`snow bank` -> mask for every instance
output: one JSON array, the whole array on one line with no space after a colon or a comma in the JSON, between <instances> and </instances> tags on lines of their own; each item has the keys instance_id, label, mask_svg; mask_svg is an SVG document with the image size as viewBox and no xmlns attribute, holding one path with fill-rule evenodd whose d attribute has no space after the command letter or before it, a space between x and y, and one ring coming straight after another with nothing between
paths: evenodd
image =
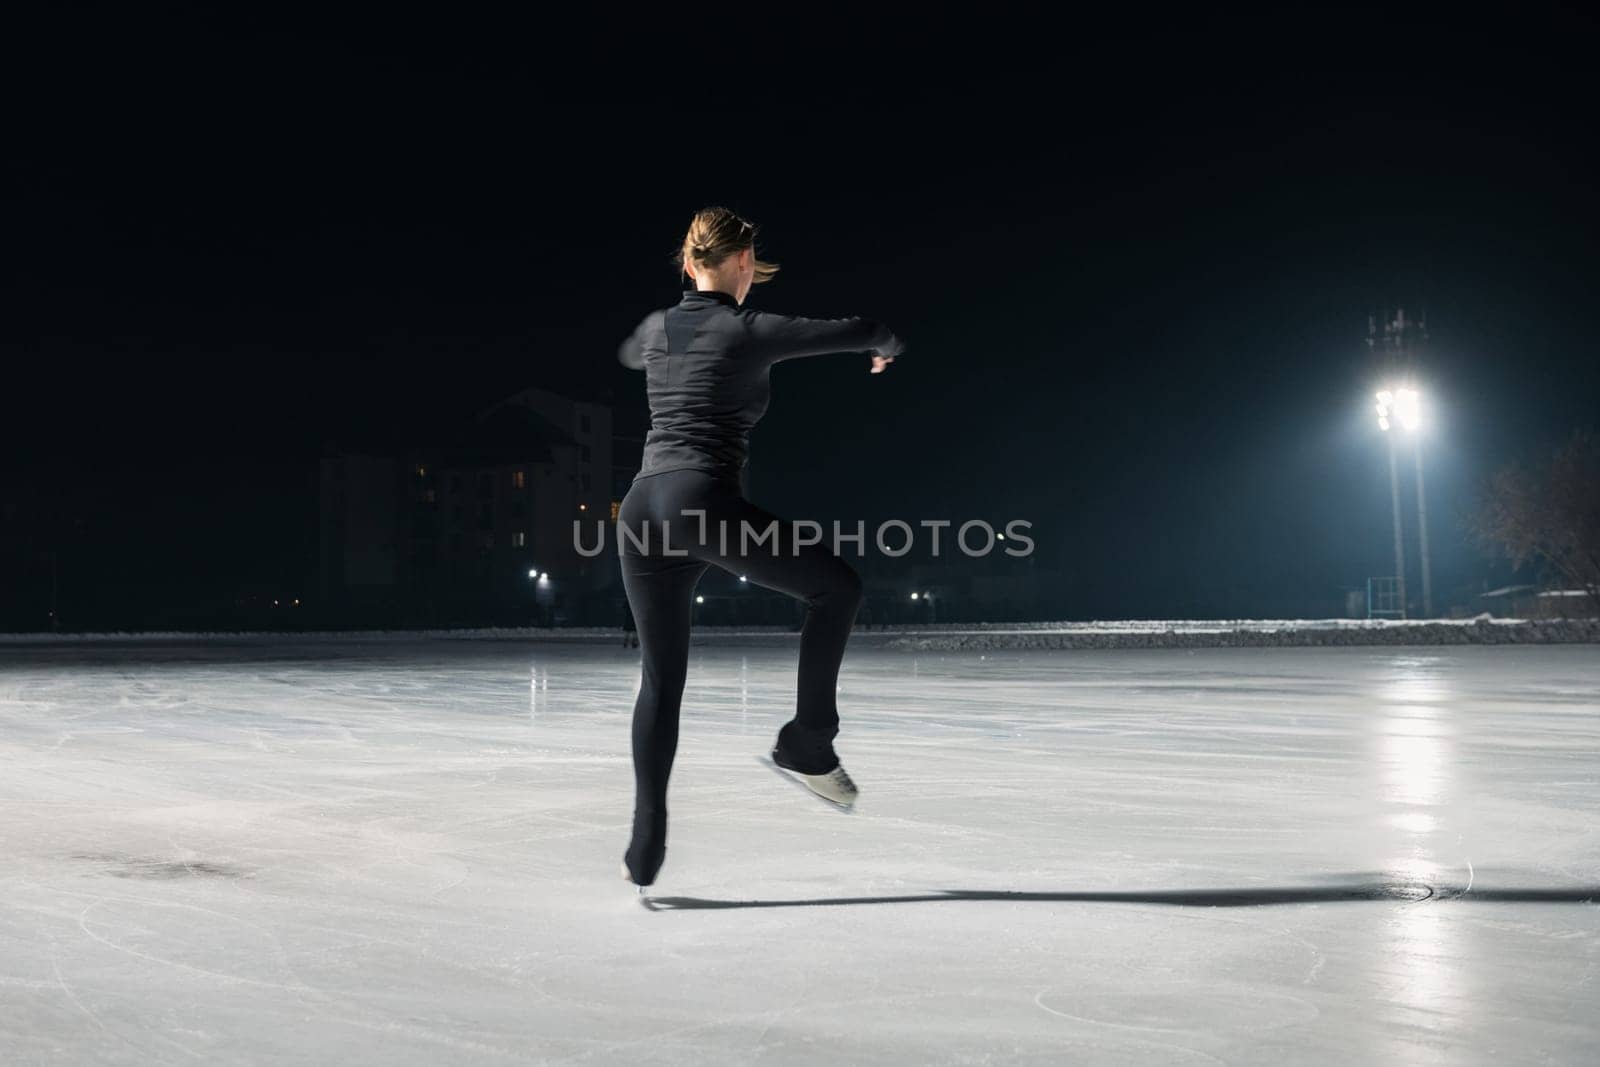
<instances>
[{"instance_id":1,"label":"snow bank","mask_svg":"<svg viewBox=\"0 0 1600 1067\"><path fill-rule=\"evenodd\" d=\"M952 629L948 632L908 634L889 640L889 646L918 650L997 649L1201 648L1206 647L1301 647L1415 645L1600 643L1600 620L1495 620L1486 615L1464 620L1330 620L1138 621Z\"/></svg>"},{"instance_id":2,"label":"snow bank","mask_svg":"<svg viewBox=\"0 0 1600 1067\"><path fill-rule=\"evenodd\" d=\"M1125 620L954 623L857 629L852 640L911 650L1137 648L1600 643L1600 619L1550 620L1495 619L1486 614L1470 619L1396 620L1333 619ZM480 628L405 630L246 632L149 631L145 632L0 634L0 646L112 642L165 643L290 643L470 640L621 642L621 627L492 627ZM695 626L696 644L745 638L795 638L796 630L785 626Z\"/></svg>"}]
</instances>

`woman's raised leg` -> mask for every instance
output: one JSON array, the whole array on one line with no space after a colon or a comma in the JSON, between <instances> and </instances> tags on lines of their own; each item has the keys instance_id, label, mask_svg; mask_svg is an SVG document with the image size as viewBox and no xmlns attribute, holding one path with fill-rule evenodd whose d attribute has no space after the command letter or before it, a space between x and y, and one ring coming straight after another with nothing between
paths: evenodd
<instances>
[{"instance_id":1,"label":"woman's raised leg","mask_svg":"<svg viewBox=\"0 0 1600 1067\"><path fill-rule=\"evenodd\" d=\"M845 648L862 598L862 582L856 570L821 543L796 546L793 524L766 511L733 492L722 493L707 507L708 543L703 550L706 558L756 584L795 597L806 605L800 643L795 717L779 732L785 750L806 772L825 773L838 764L832 745L840 727L836 696L838 676ZM722 537L718 519L726 523L726 550ZM770 538L756 542L772 530Z\"/></svg>"}]
</instances>

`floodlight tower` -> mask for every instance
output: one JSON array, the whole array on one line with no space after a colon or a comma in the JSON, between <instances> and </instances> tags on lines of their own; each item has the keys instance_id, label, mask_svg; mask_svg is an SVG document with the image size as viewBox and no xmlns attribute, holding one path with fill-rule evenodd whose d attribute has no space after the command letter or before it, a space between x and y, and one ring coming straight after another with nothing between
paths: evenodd
<instances>
[{"instance_id":1,"label":"floodlight tower","mask_svg":"<svg viewBox=\"0 0 1600 1067\"><path fill-rule=\"evenodd\" d=\"M1393 392L1385 388L1376 394L1376 408L1380 430L1384 431L1388 444L1388 451L1394 542L1394 564L1401 618L1406 618L1405 569L1402 522L1394 435L1391 431L1390 408L1393 401Z\"/></svg>"},{"instance_id":2,"label":"floodlight tower","mask_svg":"<svg viewBox=\"0 0 1600 1067\"><path fill-rule=\"evenodd\" d=\"M1395 546L1396 576L1400 594L1402 618L1405 614L1404 559L1395 438L1401 431L1412 438L1416 470L1423 609L1424 616L1432 616L1431 575L1421 438L1423 423L1423 401L1418 382L1419 367L1428 342L1425 312L1420 319L1408 319L1403 308L1397 308L1391 317L1386 311L1381 329L1375 316L1369 316L1368 345L1376 358L1385 383L1375 395L1379 427L1389 439L1389 460Z\"/></svg>"}]
</instances>

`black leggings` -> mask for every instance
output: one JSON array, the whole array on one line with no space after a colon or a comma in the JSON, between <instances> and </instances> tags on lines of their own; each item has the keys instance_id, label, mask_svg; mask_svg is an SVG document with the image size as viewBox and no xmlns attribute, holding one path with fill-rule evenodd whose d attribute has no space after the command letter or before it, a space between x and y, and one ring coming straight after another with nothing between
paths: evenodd
<instances>
[{"instance_id":1,"label":"black leggings","mask_svg":"<svg viewBox=\"0 0 1600 1067\"><path fill-rule=\"evenodd\" d=\"M700 578L713 563L756 584L801 599L807 605L800 641L796 713L778 734L786 756L802 770L824 773L838 764L831 744L840 729L835 692L841 660L863 593L858 573L821 543L801 546L796 553L793 526L743 499L737 480L697 470L676 470L636 479L620 505L618 535L622 578L639 636L643 671L632 724L632 746L636 785L633 833L625 860L636 883L651 884L665 856L667 785L678 741L680 705L686 676L695 588Z\"/></svg>"}]
</instances>

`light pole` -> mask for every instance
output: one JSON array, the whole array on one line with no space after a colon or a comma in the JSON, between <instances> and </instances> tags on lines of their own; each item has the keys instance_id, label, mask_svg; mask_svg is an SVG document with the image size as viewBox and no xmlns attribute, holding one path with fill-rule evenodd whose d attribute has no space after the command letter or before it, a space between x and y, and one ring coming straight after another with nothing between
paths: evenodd
<instances>
[{"instance_id":1,"label":"light pole","mask_svg":"<svg viewBox=\"0 0 1600 1067\"><path fill-rule=\"evenodd\" d=\"M1426 520L1425 487L1421 447L1420 393L1414 388L1407 386L1378 391L1376 407L1380 429L1387 434L1391 432L1391 422L1397 420L1404 431L1412 435L1417 476L1418 516L1422 578L1423 611L1425 617L1432 615L1430 560ZM1389 444L1389 460L1395 544L1396 572L1399 587L1402 618L1406 617L1406 602L1404 580L1404 561L1395 440L1390 433Z\"/></svg>"},{"instance_id":2,"label":"light pole","mask_svg":"<svg viewBox=\"0 0 1600 1067\"><path fill-rule=\"evenodd\" d=\"M1414 438L1418 502L1418 519L1421 559L1422 592L1424 604L1424 615L1430 618L1432 614L1430 559L1424 487L1423 465L1420 434Z\"/></svg>"},{"instance_id":3,"label":"light pole","mask_svg":"<svg viewBox=\"0 0 1600 1067\"><path fill-rule=\"evenodd\" d=\"M1395 443L1392 433L1390 415L1396 403L1395 391L1385 389L1376 393L1376 405L1379 427L1387 436L1394 540L1395 571L1401 619L1406 617L1406 607L1403 539Z\"/></svg>"}]
</instances>

